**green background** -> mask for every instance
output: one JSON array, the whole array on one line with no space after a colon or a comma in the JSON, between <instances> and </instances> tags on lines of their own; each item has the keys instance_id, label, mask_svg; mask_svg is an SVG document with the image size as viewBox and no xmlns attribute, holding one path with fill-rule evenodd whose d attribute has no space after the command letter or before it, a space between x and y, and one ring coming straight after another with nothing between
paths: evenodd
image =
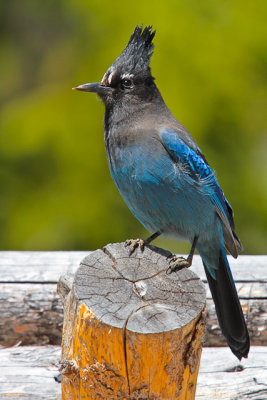
<instances>
[{"instance_id":1,"label":"green background","mask_svg":"<svg viewBox=\"0 0 267 400\"><path fill-rule=\"evenodd\" d=\"M219 0L200 1L196 0L135 1L130 3L124 1L48 0L7 0L0 3L0 187L0 249L56 250L94 249L107 243L133 237L145 237L149 234L131 214L122 200L109 174L103 143L103 122L104 107L95 95L71 91L72 87L82 83L99 81L106 70L124 48L136 24L152 25L156 30L154 55L152 59L152 73L166 102L173 113L193 135L213 168L224 191L234 210L237 230L247 254L267 253L267 127L266 120L267 98L267 0L255 0L251 2ZM185 252L189 246L167 239L158 239L156 243L177 252Z\"/></svg>"}]
</instances>

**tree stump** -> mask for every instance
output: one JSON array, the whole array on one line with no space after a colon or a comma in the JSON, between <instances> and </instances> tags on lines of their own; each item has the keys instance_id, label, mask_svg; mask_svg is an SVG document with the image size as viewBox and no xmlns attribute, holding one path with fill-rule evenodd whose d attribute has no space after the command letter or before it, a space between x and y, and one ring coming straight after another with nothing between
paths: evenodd
<instances>
[{"instance_id":1,"label":"tree stump","mask_svg":"<svg viewBox=\"0 0 267 400\"><path fill-rule=\"evenodd\" d=\"M102 250L94 251L82 261L71 286L69 278L65 276L60 279L58 291L64 301L64 320L62 346L62 400L87 399L156 399L160 400L167 399L194 399L202 346L202 340L204 325L205 291L204 286L198 277L187 268L167 275L168 259L172 254L154 246L145 246L143 251L139 248L129 257L129 249L122 243L108 245Z\"/></svg>"}]
</instances>

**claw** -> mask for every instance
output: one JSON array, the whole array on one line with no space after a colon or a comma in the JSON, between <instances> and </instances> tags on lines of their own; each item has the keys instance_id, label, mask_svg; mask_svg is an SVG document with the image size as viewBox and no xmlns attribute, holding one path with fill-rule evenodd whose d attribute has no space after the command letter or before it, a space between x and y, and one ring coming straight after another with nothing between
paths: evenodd
<instances>
[{"instance_id":1,"label":"claw","mask_svg":"<svg viewBox=\"0 0 267 400\"><path fill-rule=\"evenodd\" d=\"M184 268L188 268L192 265L191 264L188 260L183 257L173 256L170 261L169 264L169 266L166 271L167 274L171 274L173 272L178 271Z\"/></svg>"},{"instance_id":2,"label":"claw","mask_svg":"<svg viewBox=\"0 0 267 400\"><path fill-rule=\"evenodd\" d=\"M140 247L141 251L143 251L144 250L145 242L143 239L129 239L125 241L125 247L129 247L129 255L130 255L134 252L136 248Z\"/></svg>"}]
</instances>

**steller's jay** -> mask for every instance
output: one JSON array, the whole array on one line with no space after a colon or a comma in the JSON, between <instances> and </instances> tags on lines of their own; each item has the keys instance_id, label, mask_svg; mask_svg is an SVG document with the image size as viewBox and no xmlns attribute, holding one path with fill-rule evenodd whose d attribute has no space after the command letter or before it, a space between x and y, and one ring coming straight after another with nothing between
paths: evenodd
<instances>
[{"instance_id":1,"label":"steller's jay","mask_svg":"<svg viewBox=\"0 0 267 400\"><path fill-rule=\"evenodd\" d=\"M140 239L127 241L131 252L138 246L142 247L161 234L172 235L180 239L187 240L193 244L187 259L175 257L170 262L169 272L191 265L195 248L201 256L215 305L220 327L233 353L240 359L248 355L250 344L248 331L226 255L225 247L235 259L242 246L235 232L232 208L224 195L210 166L193 138L181 123L175 119L166 105L152 77L149 64L153 49L152 41L155 34L150 27L136 27L125 49L106 72L101 82L81 85L73 89L99 94L105 105L105 116L104 120L106 152L112 177L125 202L136 217L153 235L144 241Z\"/></svg>"}]
</instances>

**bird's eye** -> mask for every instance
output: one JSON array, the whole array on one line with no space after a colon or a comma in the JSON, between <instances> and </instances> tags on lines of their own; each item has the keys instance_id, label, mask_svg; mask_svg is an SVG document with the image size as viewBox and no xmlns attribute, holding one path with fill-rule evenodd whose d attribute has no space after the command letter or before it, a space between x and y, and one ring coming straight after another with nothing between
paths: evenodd
<instances>
[{"instance_id":1,"label":"bird's eye","mask_svg":"<svg viewBox=\"0 0 267 400\"><path fill-rule=\"evenodd\" d=\"M127 78L121 80L122 87L123 86L125 88L131 88L132 86L132 80L130 79L125 79Z\"/></svg>"}]
</instances>

